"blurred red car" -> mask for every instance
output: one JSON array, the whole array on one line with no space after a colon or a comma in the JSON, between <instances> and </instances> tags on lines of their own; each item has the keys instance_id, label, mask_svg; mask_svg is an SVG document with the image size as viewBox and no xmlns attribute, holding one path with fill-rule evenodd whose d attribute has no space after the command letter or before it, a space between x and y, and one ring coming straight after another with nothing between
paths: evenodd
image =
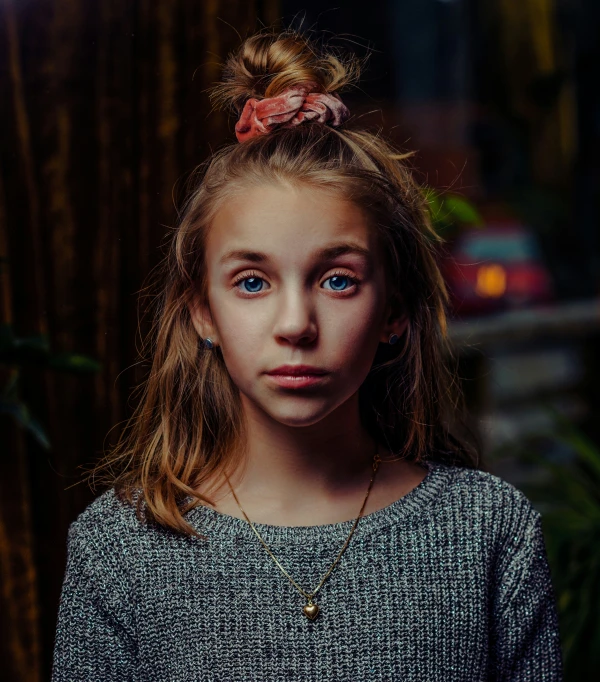
<instances>
[{"instance_id":1,"label":"blurred red car","mask_svg":"<svg viewBox=\"0 0 600 682\"><path fill-rule=\"evenodd\" d=\"M451 295L453 309L457 316L466 316L528 306L533 304L551 301L554 296L551 278L543 263L540 250L534 234L520 224L511 222L495 222L482 228L470 229L461 233L454 243L450 257L442 263L442 270Z\"/></svg>"}]
</instances>

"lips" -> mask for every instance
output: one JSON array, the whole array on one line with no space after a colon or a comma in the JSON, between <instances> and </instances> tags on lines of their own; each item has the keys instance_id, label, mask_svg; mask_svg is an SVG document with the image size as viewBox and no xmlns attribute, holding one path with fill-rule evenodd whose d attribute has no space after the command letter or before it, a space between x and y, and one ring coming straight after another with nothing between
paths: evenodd
<instances>
[{"instance_id":1,"label":"lips","mask_svg":"<svg viewBox=\"0 0 600 682\"><path fill-rule=\"evenodd\" d=\"M306 365L283 365L266 373L272 375L297 376L305 376L322 375L327 373L327 370L318 367Z\"/></svg>"}]
</instances>

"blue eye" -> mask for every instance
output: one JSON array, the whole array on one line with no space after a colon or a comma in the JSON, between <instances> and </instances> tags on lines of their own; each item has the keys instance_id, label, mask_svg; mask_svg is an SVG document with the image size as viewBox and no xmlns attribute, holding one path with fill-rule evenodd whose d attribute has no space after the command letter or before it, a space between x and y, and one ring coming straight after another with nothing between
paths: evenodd
<instances>
[{"instance_id":1,"label":"blue eye","mask_svg":"<svg viewBox=\"0 0 600 682\"><path fill-rule=\"evenodd\" d=\"M260 283L265 281L264 279L252 273L251 274L239 278L234 282L234 286L244 293L251 294L261 293L262 289L256 287L260 286ZM344 291L348 290L348 287L342 288L337 288L345 282L351 282L354 286L355 289L358 284L359 280L347 274L339 272L341 273L335 273L326 279L325 281L332 281L332 291ZM238 286L244 283L244 291Z\"/></svg>"},{"instance_id":2,"label":"blue eye","mask_svg":"<svg viewBox=\"0 0 600 682\"><path fill-rule=\"evenodd\" d=\"M236 282L236 287L239 283L243 282L247 283L251 282L255 283L251 285L251 287L256 285L255 284L265 280L261 279L263 278L255 277L248 277L243 279ZM250 288L250 293L257 293L257 291L258 290Z\"/></svg>"},{"instance_id":3,"label":"blue eye","mask_svg":"<svg viewBox=\"0 0 600 682\"><path fill-rule=\"evenodd\" d=\"M345 281L344 280L356 282L357 281L347 275L334 275L330 277L325 281L329 281L338 280L338 286L339 284L339 280ZM344 289L338 289L334 288L333 291L346 290Z\"/></svg>"}]
</instances>

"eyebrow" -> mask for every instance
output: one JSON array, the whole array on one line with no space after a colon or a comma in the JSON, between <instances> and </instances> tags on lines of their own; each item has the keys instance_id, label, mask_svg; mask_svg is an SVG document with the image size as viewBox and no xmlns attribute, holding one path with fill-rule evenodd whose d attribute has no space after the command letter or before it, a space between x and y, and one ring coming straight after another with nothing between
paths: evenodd
<instances>
[{"instance_id":1,"label":"eyebrow","mask_svg":"<svg viewBox=\"0 0 600 682\"><path fill-rule=\"evenodd\" d=\"M368 259L371 257L371 252L367 249L354 243L346 242L334 244L319 250L315 254L316 259L320 261L327 260L331 260L337 257L348 254L358 254ZM248 261L256 263L268 262L270 258L267 254L260 252L250 251L243 249L236 249L226 253L220 258L219 263L223 264L230 261Z\"/></svg>"}]
</instances>

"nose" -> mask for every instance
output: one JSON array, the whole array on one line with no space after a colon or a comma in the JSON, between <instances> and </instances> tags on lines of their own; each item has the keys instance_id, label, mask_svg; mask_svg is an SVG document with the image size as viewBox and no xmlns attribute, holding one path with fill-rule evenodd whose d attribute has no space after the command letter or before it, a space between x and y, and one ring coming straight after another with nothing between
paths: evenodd
<instances>
[{"instance_id":1,"label":"nose","mask_svg":"<svg viewBox=\"0 0 600 682\"><path fill-rule=\"evenodd\" d=\"M318 329L315 307L311 296L299 287L291 287L281 296L281 305L277 308L274 329L275 338L284 339L293 344L308 343L316 338Z\"/></svg>"}]
</instances>

